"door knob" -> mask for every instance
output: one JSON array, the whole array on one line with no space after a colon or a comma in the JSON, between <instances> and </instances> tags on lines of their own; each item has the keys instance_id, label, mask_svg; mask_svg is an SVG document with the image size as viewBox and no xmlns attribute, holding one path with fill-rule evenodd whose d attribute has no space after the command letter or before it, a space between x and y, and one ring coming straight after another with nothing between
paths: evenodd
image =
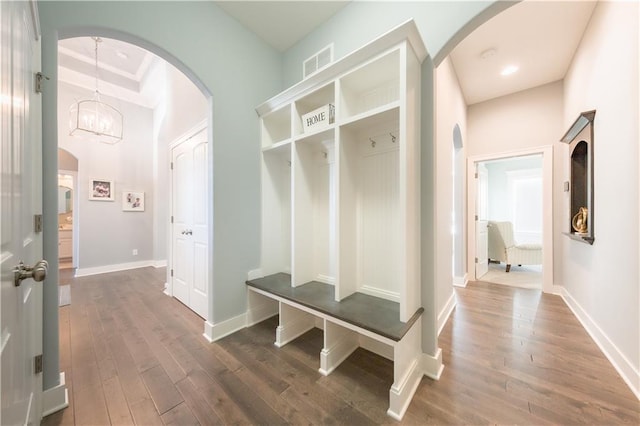
<instances>
[{"instance_id":1,"label":"door knob","mask_svg":"<svg viewBox=\"0 0 640 426\"><path fill-rule=\"evenodd\" d=\"M34 278L34 281L39 282L43 281L46 277L48 269L48 262L45 260L39 260L33 267L26 265L21 261L14 269L14 285L19 286L23 280L30 278Z\"/></svg>"},{"instance_id":2,"label":"door knob","mask_svg":"<svg viewBox=\"0 0 640 426\"><path fill-rule=\"evenodd\" d=\"M187 235L192 235L193 233L193 231L191 230L186 230L185 233Z\"/></svg>"}]
</instances>

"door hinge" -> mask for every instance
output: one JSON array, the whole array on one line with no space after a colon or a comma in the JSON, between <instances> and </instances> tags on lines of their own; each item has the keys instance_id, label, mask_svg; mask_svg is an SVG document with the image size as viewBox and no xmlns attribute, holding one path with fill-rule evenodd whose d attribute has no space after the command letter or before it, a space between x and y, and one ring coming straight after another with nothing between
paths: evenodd
<instances>
[{"instance_id":1,"label":"door hinge","mask_svg":"<svg viewBox=\"0 0 640 426\"><path fill-rule=\"evenodd\" d=\"M172 225L174 222L174 218L175 217L171 216L171 221Z\"/></svg>"},{"instance_id":2,"label":"door hinge","mask_svg":"<svg viewBox=\"0 0 640 426\"><path fill-rule=\"evenodd\" d=\"M173 170L174 168L174 164L172 161L170 164L170 169Z\"/></svg>"},{"instance_id":3,"label":"door hinge","mask_svg":"<svg viewBox=\"0 0 640 426\"><path fill-rule=\"evenodd\" d=\"M38 73L35 73L35 92L38 93L42 93L42 84L44 79L49 80L51 79L40 72L36 72Z\"/></svg>"},{"instance_id":4,"label":"door hinge","mask_svg":"<svg viewBox=\"0 0 640 426\"><path fill-rule=\"evenodd\" d=\"M475 262L477 265L478 261L478 259L476 256L475 258Z\"/></svg>"},{"instance_id":5,"label":"door hinge","mask_svg":"<svg viewBox=\"0 0 640 426\"><path fill-rule=\"evenodd\" d=\"M174 272L172 268L170 271L170 276L173 277L174 276Z\"/></svg>"},{"instance_id":6,"label":"door hinge","mask_svg":"<svg viewBox=\"0 0 640 426\"><path fill-rule=\"evenodd\" d=\"M477 179L479 177L478 172L475 172L474 178L475 177Z\"/></svg>"},{"instance_id":7,"label":"door hinge","mask_svg":"<svg viewBox=\"0 0 640 426\"><path fill-rule=\"evenodd\" d=\"M43 356L41 353L40 355L36 355L34 359L34 372L35 374L39 374L43 372Z\"/></svg>"},{"instance_id":8,"label":"door hinge","mask_svg":"<svg viewBox=\"0 0 640 426\"><path fill-rule=\"evenodd\" d=\"M39 233L43 231L43 215L41 214L38 214L34 215L34 231L35 233Z\"/></svg>"},{"instance_id":9,"label":"door hinge","mask_svg":"<svg viewBox=\"0 0 640 426\"><path fill-rule=\"evenodd\" d=\"M475 221L478 221L479 218L478 215L475 215Z\"/></svg>"}]
</instances>

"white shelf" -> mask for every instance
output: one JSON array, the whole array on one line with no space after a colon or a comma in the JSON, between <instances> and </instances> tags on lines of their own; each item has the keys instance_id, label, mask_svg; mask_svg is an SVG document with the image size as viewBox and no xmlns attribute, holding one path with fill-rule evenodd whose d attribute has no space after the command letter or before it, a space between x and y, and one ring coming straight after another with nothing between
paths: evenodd
<instances>
[{"instance_id":1,"label":"white shelf","mask_svg":"<svg viewBox=\"0 0 640 426\"><path fill-rule=\"evenodd\" d=\"M297 142L309 143L318 142L335 139L335 124L333 124L328 127L312 132L305 134L299 135L296 139Z\"/></svg>"},{"instance_id":2,"label":"white shelf","mask_svg":"<svg viewBox=\"0 0 640 426\"><path fill-rule=\"evenodd\" d=\"M285 105L284 107L270 113L261 119L262 127L262 147L265 148L275 145L287 139L291 138L291 105Z\"/></svg>"},{"instance_id":3,"label":"white shelf","mask_svg":"<svg viewBox=\"0 0 640 426\"><path fill-rule=\"evenodd\" d=\"M398 101L394 101L394 102L380 106L376 108L346 119L341 121L339 124L340 127L351 131L358 132L374 127L380 127L380 123L387 123L393 121L398 121L400 109L400 105Z\"/></svg>"},{"instance_id":4,"label":"white shelf","mask_svg":"<svg viewBox=\"0 0 640 426\"><path fill-rule=\"evenodd\" d=\"M290 150L290 148L292 141L291 139L287 139L262 148L262 152L264 153L269 152L282 152L286 150Z\"/></svg>"}]
</instances>

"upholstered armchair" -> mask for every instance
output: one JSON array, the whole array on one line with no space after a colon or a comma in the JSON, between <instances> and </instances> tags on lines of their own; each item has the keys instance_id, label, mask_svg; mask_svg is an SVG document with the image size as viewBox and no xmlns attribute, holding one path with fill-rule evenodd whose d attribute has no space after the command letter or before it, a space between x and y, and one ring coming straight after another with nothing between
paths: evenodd
<instances>
[{"instance_id":1,"label":"upholstered armchair","mask_svg":"<svg viewBox=\"0 0 640 426\"><path fill-rule=\"evenodd\" d=\"M511 222L505 222L489 221L488 226L488 255L490 260L495 260L506 263L506 272L509 272L512 264L520 265L537 265L542 264L542 246L539 244L523 244L517 245L514 240L513 226Z\"/></svg>"}]
</instances>

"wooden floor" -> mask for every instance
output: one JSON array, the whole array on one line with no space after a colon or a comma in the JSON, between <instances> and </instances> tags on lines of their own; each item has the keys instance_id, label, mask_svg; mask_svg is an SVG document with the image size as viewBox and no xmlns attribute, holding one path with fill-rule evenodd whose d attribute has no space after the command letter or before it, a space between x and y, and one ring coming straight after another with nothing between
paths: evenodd
<instances>
[{"instance_id":1,"label":"wooden floor","mask_svg":"<svg viewBox=\"0 0 640 426\"><path fill-rule=\"evenodd\" d=\"M163 294L164 269L148 268L74 279L62 277L71 287L71 305L60 309L61 370L66 373L71 406L44 419L43 424L113 425L206 424L398 424L385 414L393 375L392 362L359 348L327 378L318 373L322 333L315 329L279 350L273 344L276 318L236 333L211 345L202 338L203 321L174 299ZM456 289L458 305L440 337L445 368L441 381L423 379L402 423L407 424L479 424L500 423L537 424L640 424L640 404L560 299L537 291L473 282L465 289Z\"/></svg>"}]
</instances>

